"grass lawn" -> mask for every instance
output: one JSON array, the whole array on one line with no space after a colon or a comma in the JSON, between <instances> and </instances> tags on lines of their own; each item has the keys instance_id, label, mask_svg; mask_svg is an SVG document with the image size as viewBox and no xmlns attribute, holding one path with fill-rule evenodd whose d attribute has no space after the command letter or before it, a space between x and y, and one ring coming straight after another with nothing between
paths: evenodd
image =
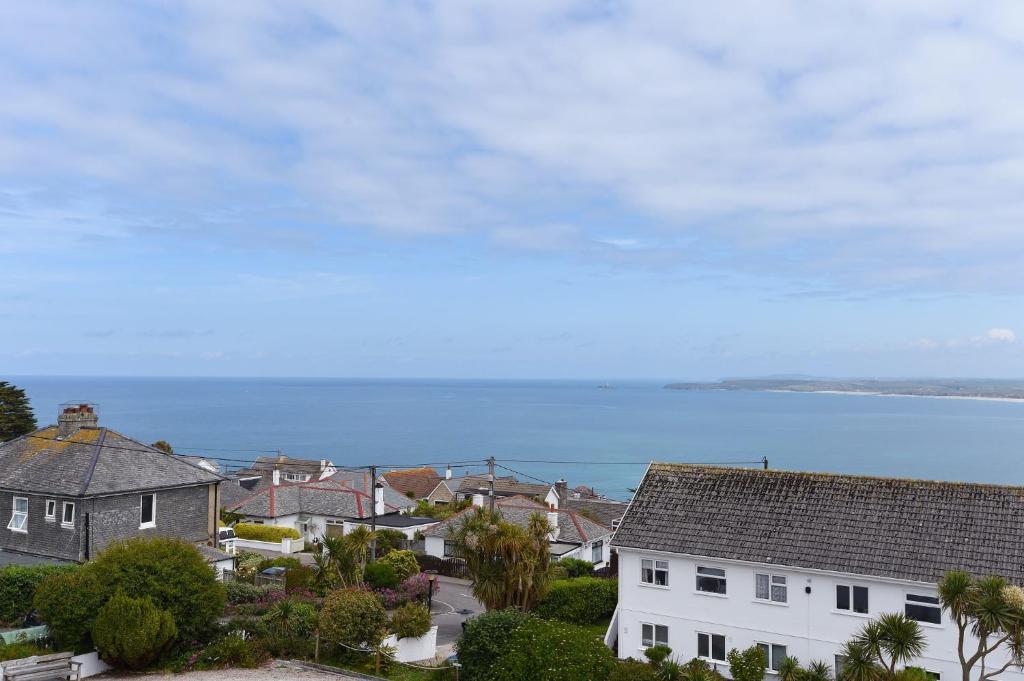
<instances>
[{"instance_id":1,"label":"grass lawn","mask_svg":"<svg viewBox=\"0 0 1024 681\"><path fill-rule=\"evenodd\" d=\"M609 616L608 618L604 618L593 624L583 625L583 627L597 635L603 640L611 620Z\"/></svg>"}]
</instances>

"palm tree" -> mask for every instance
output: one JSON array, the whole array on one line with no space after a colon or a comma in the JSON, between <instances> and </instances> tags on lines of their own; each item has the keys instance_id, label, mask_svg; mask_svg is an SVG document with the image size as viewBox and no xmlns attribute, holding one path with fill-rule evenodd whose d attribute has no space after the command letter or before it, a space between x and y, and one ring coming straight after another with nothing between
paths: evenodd
<instances>
[{"instance_id":1,"label":"palm tree","mask_svg":"<svg viewBox=\"0 0 1024 681\"><path fill-rule=\"evenodd\" d=\"M371 551L372 545L376 538L376 534L364 525L359 525L345 535L345 539L349 546L359 565L361 570L364 569Z\"/></svg>"},{"instance_id":2,"label":"palm tree","mask_svg":"<svg viewBox=\"0 0 1024 681\"><path fill-rule=\"evenodd\" d=\"M901 613L884 613L876 620L865 625L856 639L865 646L872 657L885 668L890 678L895 676L897 666L906 664L923 653L926 647L926 639L918 623Z\"/></svg>"},{"instance_id":3,"label":"palm tree","mask_svg":"<svg viewBox=\"0 0 1024 681\"><path fill-rule=\"evenodd\" d=\"M884 668L880 666L868 645L855 639L844 644L841 655L843 659L842 673L836 681L880 681L884 675Z\"/></svg>"},{"instance_id":4,"label":"palm tree","mask_svg":"<svg viewBox=\"0 0 1024 681\"><path fill-rule=\"evenodd\" d=\"M1019 587L1012 586L1000 577L988 577L975 580L963 571L950 571L938 584L939 601L950 614L958 630L958 654L962 669L962 681L970 681L975 667L980 664L979 681L986 681L1000 674L1011 666L1024 667L1024 596ZM986 672L987 657L994 654L1007 660L1004 664ZM968 632L972 633L974 641L969 639ZM996 652L1003 647L1006 652Z\"/></svg>"},{"instance_id":5,"label":"palm tree","mask_svg":"<svg viewBox=\"0 0 1024 681\"><path fill-rule=\"evenodd\" d=\"M778 677L780 681L800 681L805 671L800 667L798 658L786 656L780 663L777 671Z\"/></svg>"},{"instance_id":6,"label":"palm tree","mask_svg":"<svg viewBox=\"0 0 1024 681\"><path fill-rule=\"evenodd\" d=\"M802 675L802 681L833 681L831 670L829 666L826 662L819 660L811 662Z\"/></svg>"}]
</instances>

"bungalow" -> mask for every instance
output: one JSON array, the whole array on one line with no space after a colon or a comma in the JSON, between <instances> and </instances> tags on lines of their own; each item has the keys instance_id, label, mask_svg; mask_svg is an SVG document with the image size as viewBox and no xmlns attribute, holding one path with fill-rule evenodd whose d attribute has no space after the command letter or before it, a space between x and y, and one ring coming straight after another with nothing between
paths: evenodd
<instances>
[{"instance_id":1,"label":"bungalow","mask_svg":"<svg viewBox=\"0 0 1024 681\"><path fill-rule=\"evenodd\" d=\"M448 468L445 479L441 480L426 497L430 505L446 505L450 503L472 499L476 495L488 496L490 485L488 475L468 475L452 477ZM559 503L558 495L553 485L521 482L512 476L496 476L494 480L494 493L496 497L522 496L544 501L545 506Z\"/></svg>"},{"instance_id":2,"label":"bungalow","mask_svg":"<svg viewBox=\"0 0 1024 681\"><path fill-rule=\"evenodd\" d=\"M606 640L617 640L618 656L642 658L645 648L665 643L681 658L701 657L727 674L726 651L758 645L765 649L770 672L776 672L784 657L825 661L839 671L842 665L841 648L866 622L882 613L901 612L920 623L928 641L924 655L912 661L936 680L962 678L957 653L957 630L939 603L936 584L948 570L963 570L977 576L998 575L1020 585L1024 578L1024 488L992 485L654 463L649 468L611 543L619 555L619 604Z\"/></svg>"},{"instance_id":3,"label":"bungalow","mask_svg":"<svg viewBox=\"0 0 1024 681\"><path fill-rule=\"evenodd\" d=\"M414 500L426 499L443 479L433 467L421 467L412 469L387 471L380 476L382 482L396 491Z\"/></svg>"},{"instance_id":4,"label":"bungalow","mask_svg":"<svg viewBox=\"0 0 1024 681\"><path fill-rule=\"evenodd\" d=\"M89 559L113 541L138 536L169 536L212 546L216 544L219 475L183 459L98 425L98 415L91 404L63 405L57 423L0 444L0 549L5 557L17 552L41 559L82 562Z\"/></svg>"},{"instance_id":5,"label":"bungalow","mask_svg":"<svg viewBox=\"0 0 1024 681\"><path fill-rule=\"evenodd\" d=\"M599 568L605 566L610 559L609 541L613 530L570 510L547 507L531 499L521 496L514 496L495 499L495 510L506 521L526 528L532 516L545 514L551 528L549 550L552 560L575 558L589 561ZM474 507L466 509L435 525L424 532L426 554L446 558L455 557L457 552L451 535L475 508L484 504L484 498L478 494L474 500Z\"/></svg>"},{"instance_id":6,"label":"bungalow","mask_svg":"<svg viewBox=\"0 0 1024 681\"><path fill-rule=\"evenodd\" d=\"M296 459L283 454L279 454L275 456L258 456L249 468L237 471L236 476L241 478L270 477L276 470L282 481L287 482L307 482L313 480L322 480L333 476L338 470L333 463L325 459L316 460Z\"/></svg>"}]
</instances>

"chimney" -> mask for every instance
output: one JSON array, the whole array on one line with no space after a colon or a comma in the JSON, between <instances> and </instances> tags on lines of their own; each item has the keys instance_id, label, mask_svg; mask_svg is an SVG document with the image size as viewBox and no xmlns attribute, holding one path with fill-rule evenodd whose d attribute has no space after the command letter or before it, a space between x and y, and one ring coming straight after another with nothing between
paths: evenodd
<instances>
[{"instance_id":1,"label":"chimney","mask_svg":"<svg viewBox=\"0 0 1024 681\"><path fill-rule=\"evenodd\" d=\"M560 533L559 518L559 514L555 506L553 504L548 507L547 519L551 529L549 536L551 541L557 541Z\"/></svg>"},{"instance_id":2,"label":"chimney","mask_svg":"<svg viewBox=\"0 0 1024 681\"><path fill-rule=\"evenodd\" d=\"M376 483L374 487L374 494L375 512L378 516L386 514L386 511L384 501L384 486L380 483Z\"/></svg>"},{"instance_id":3,"label":"chimney","mask_svg":"<svg viewBox=\"0 0 1024 681\"><path fill-rule=\"evenodd\" d=\"M564 478L556 481L554 485L559 506L560 508L568 499L568 483Z\"/></svg>"},{"instance_id":4,"label":"chimney","mask_svg":"<svg viewBox=\"0 0 1024 681\"><path fill-rule=\"evenodd\" d=\"M445 475L445 479L449 481L452 477L452 471L450 463L446 468Z\"/></svg>"},{"instance_id":5,"label":"chimney","mask_svg":"<svg viewBox=\"0 0 1024 681\"><path fill-rule=\"evenodd\" d=\"M73 434L83 427L89 427L94 428L98 427L98 417L95 412L93 404L81 403L76 405L62 405L62 409L58 416L58 437L64 438Z\"/></svg>"},{"instance_id":6,"label":"chimney","mask_svg":"<svg viewBox=\"0 0 1024 681\"><path fill-rule=\"evenodd\" d=\"M320 466L321 470L323 470L327 468L327 460L321 458L320 462Z\"/></svg>"},{"instance_id":7,"label":"chimney","mask_svg":"<svg viewBox=\"0 0 1024 681\"><path fill-rule=\"evenodd\" d=\"M274 468L272 472L272 483L275 487L280 484L280 471L278 468Z\"/></svg>"},{"instance_id":8,"label":"chimney","mask_svg":"<svg viewBox=\"0 0 1024 681\"><path fill-rule=\"evenodd\" d=\"M483 495L478 493L472 495L472 505L475 507L482 508L484 505L484 499Z\"/></svg>"}]
</instances>

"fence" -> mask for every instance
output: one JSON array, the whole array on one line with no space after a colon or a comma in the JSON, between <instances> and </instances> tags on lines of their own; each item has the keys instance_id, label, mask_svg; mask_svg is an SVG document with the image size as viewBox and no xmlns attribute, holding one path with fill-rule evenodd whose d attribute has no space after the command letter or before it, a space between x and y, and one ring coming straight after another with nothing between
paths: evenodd
<instances>
[{"instance_id":1,"label":"fence","mask_svg":"<svg viewBox=\"0 0 1024 681\"><path fill-rule=\"evenodd\" d=\"M441 558L434 556L423 554L417 554L416 558L421 570L435 570L440 575L457 578L466 579L469 577L465 561L454 558Z\"/></svg>"},{"instance_id":2,"label":"fence","mask_svg":"<svg viewBox=\"0 0 1024 681\"><path fill-rule=\"evenodd\" d=\"M616 578L618 575L618 553L613 551L609 563L604 567L599 569L595 569L593 573L595 577L604 578Z\"/></svg>"}]
</instances>

